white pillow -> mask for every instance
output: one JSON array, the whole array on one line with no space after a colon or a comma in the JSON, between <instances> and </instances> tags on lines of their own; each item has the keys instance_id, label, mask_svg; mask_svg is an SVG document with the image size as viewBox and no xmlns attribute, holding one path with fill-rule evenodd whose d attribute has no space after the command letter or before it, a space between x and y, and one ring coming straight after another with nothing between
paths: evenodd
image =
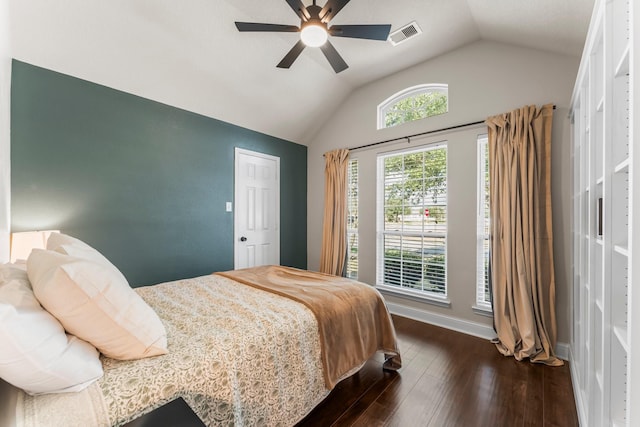
<instances>
[{"instance_id":1,"label":"white pillow","mask_svg":"<svg viewBox=\"0 0 640 427\"><path fill-rule=\"evenodd\" d=\"M98 351L88 343L74 336L65 334L64 328L53 316L42 308L33 294L25 269L9 264L0 265L0 377L30 394L36 394L80 391L101 377L103 373Z\"/></svg>"},{"instance_id":2,"label":"white pillow","mask_svg":"<svg viewBox=\"0 0 640 427\"><path fill-rule=\"evenodd\" d=\"M159 355L167 353L166 332L164 326L155 312L130 286L119 270L109 263L96 262L88 257L74 256L46 250L34 249L27 261L27 271L32 284L35 296L46 309L57 318L67 331L91 343L101 352L111 358L125 360L135 359ZM68 244L67 251L85 252L86 248Z\"/></svg>"}]
</instances>

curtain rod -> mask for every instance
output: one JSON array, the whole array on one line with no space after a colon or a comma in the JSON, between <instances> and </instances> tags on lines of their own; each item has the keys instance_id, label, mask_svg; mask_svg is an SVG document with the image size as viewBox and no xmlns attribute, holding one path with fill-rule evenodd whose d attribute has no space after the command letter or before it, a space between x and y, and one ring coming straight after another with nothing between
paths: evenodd
<instances>
[{"instance_id":1,"label":"curtain rod","mask_svg":"<svg viewBox=\"0 0 640 427\"><path fill-rule=\"evenodd\" d=\"M482 121L477 121L434 130L418 133L402 137L399 137L377 142L350 148L347 150L352 151L367 148L391 142L398 141L406 139L410 143L410 139L415 137L422 136L435 133L452 130L475 125L481 124L485 122L485 120L480 120ZM553 109L556 110L556 105L553 105Z\"/></svg>"}]
</instances>

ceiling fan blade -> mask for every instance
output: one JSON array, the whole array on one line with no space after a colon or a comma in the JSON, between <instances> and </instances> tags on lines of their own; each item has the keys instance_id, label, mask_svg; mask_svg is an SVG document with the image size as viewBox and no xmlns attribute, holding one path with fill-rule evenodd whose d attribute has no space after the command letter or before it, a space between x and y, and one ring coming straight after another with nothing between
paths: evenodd
<instances>
[{"instance_id":1,"label":"ceiling fan blade","mask_svg":"<svg viewBox=\"0 0 640 427\"><path fill-rule=\"evenodd\" d=\"M279 68L290 68L293 63L304 49L306 46L300 39L280 62L277 66Z\"/></svg>"},{"instance_id":2,"label":"ceiling fan blade","mask_svg":"<svg viewBox=\"0 0 640 427\"><path fill-rule=\"evenodd\" d=\"M320 46L320 48L331 65L336 73L339 73L344 70L348 68L348 66L332 44L328 40L324 45Z\"/></svg>"},{"instance_id":3,"label":"ceiling fan blade","mask_svg":"<svg viewBox=\"0 0 640 427\"><path fill-rule=\"evenodd\" d=\"M328 0L324 7L322 9L319 15L322 22L327 23L338 14L338 12L351 0Z\"/></svg>"},{"instance_id":4,"label":"ceiling fan blade","mask_svg":"<svg viewBox=\"0 0 640 427\"><path fill-rule=\"evenodd\" d=\"M258 32L299 32L300 30L299 26L289 25L272 24L258 23L236 22L235 23L239 31L243 32L247 31Z\"/></svg>"},{"instance_id":5,"label":"ceiling fan blade","mask_svg":"<svg viewBox=\"0 0 640 427\"><path fill-rule=\"evenodd\" d=\"M307 11L305 6L302 2L301 0L286 0L286 1L289 5L300 18L302 21L306 21L310 18L310 14Z\"/></svg>"},{"instance_id":6,"label":"ceiling fan blade","mask_svg":"<svg viewBox=\"0 0 640 427\"><path fill-rule=\"evenodd\" d=\"M386 41L389 35L391 26L390 24L385 24L383 25L336 25L329 28L329 32L332 36L343 37L358 38L362 39L379 40Z\"/></svg>"}]
</instances>

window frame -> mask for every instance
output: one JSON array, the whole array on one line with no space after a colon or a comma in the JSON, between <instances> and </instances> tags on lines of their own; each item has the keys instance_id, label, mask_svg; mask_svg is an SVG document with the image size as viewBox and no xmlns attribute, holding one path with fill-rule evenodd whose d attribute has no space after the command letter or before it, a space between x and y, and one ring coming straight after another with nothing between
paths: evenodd
<instances>
[{"instance_id":1,"label":"window frame","mask_svg":"<svg viewBox=\"0 0 640 427\"><path fill-rule=\"evenodd\" d=\"M444 148L447 154L445 176L448 187L449 155L447 141L440 141L409 149L405 149L377 154L377 170L376 183L377 187L376 208L376 288L382 292L391 294L446 307L450 307L450 301L448 297L447 268L448 253L447 244L448 224L443 233L427 233L423 230L421 237L444 238L443 250L444 258L444 294L392 285L384 284L384 236L389 235L402 235L402 232L385 231L385 197L384 164L386 158L401 155L408 155L419 152L428 151ZM445 194L445 213L448 206L448 188ZM407 233L412 235L418 233Z\"/></svg>"},{"instance_id":2,"label":"window frame","mask_svg":"<svg viewBox=\"0 0 640 427\"><path fill-rule=\"evenodd\" d=\"M492 308L491 297L486 298L490 290L489 286L488 267L489 248L490 238L490 207L487 202L487 194L485 189L488 185L489 176L488 163L489 159L488 134L479 134L477 140L477 213L476 236L476 292L475 305L471 308L482 313L492 313Z\"/></svg>"},{"instance_id":3,"label":"window frame","mask_svg":"<svg viewBox=\"0 0 640 427\"><path fill-rule=\"evenodd\" d=\"M432 83L428 84L422 84L406 88L392 95L377 106L377 129L379 130L394 127L408 122L403 122L393 126L386 126L386 116L390 109L399 102L405 99L417 96L424 93L444 93L447 98L447 107L445 113L449 111L449 107L448 84L442 83ZM418 119L417 120L435 116L435 114Z\"/></svg>"}]
</instances>

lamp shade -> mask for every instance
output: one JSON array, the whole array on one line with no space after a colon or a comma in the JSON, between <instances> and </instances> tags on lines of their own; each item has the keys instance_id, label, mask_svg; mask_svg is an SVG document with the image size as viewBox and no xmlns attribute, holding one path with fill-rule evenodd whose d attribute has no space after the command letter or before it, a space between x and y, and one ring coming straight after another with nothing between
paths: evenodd
<instances>
[{"instance_id":1,"label":"lamp shade","mask_svg":"<svg viewBox=\"0 0 640 427\"><path fill-rule=\"evenodd\" d=\"M33 249L45 249L47 240L50 234L54 232L58 232L58 230L46 230L44 231L37 231L17 232L11 234L11 249L10 247L11 262L15 262L19 260L26 260Z\"/></svg>"},{"instance_id":2,"label":"lamp shade","mask_svg":"<svg viewBox=\"0 0 640 427\"><path fill-rule=\"evenodd\" d=\"M326 28L321 25L317 24L307 24L302 28L301 33L301 39L306 46L313 47L317 47L321 46L326 42L328 38L328 34Z\"/></svg>"}]
</instances>

